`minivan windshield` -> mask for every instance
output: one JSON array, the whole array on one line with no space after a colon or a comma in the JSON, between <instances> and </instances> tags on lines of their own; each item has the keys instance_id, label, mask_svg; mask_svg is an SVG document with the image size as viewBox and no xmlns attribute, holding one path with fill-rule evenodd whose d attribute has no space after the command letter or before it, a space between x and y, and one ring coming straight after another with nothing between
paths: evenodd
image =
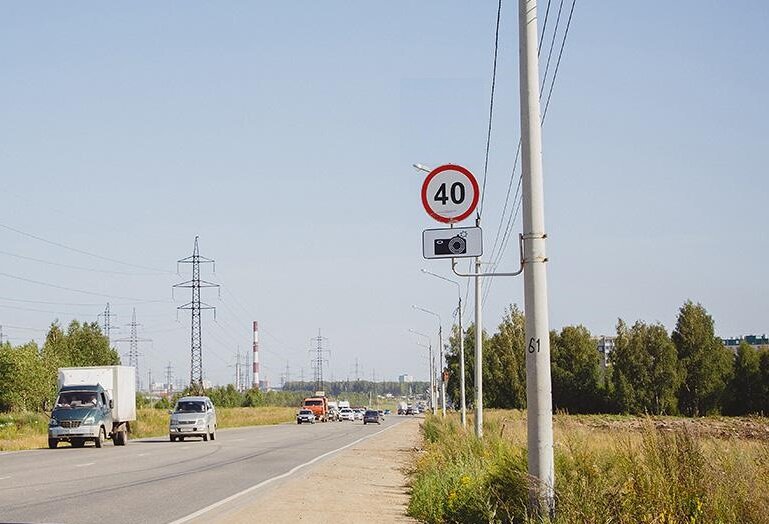
<instances>
[{"instance_id":1,"label":"minivan windshield","mask_svg":"<svg viewBox=\"0 0 769 524\"><path fill-rule=\"evenodd\" d=\"M182 413L189 412L204 412L204 403L196 401L183 401L178 403L177 402L176 412Z\"/></svg>"}]
</instances>

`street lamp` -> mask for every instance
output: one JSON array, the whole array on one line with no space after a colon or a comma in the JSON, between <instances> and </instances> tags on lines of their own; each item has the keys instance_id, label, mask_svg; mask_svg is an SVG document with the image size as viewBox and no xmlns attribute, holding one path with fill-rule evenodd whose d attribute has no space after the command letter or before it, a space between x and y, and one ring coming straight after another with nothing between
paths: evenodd
<instances>
[{"instance_id":1,"label":"street lamp","mask_svg":"<svg viewBox=\"0 0 769 524\"><path fill-rule=\"evenodd\" d=\"M458 298L458 321L459 333L460 355L460 386L461 408L461 417L462 427L466 429L466 402L465 365L464 338L462 322L462 307L461 286L457 281L442 276L421 268L421 272L438 278L453 284L457 286Z\"/></svg>"},{"instance_id":2,"label":"street lamp","mask_svg":"<svg viewBox=\"0 0 769 524\"><path fill-rule=\"evenodd\" d=\"M442 327L442 321L439 314L427 309L412 304L413 308L437 317L439 324L439 345L440 353L439 361L440 359L441 382L441 394L442 414L445 418L446 412L446 399L445 382L443 372L444 367L443 362L443 356Z\"/></svg>"},{"instance_id":3,"label":"street lamp","mask_svg":"<svg viewBox=\"0 0 769 524\"><path fill-rule=\"evenodd\" d=\"M428 341L427 345L419 343L416 344L427 349L428 349L429 368L430 380L430 405L433 416L436 414L435 385L434 359L432 353L431 337L425 334L409 328L409 332L426 338Z\"/></svg>"}]
</instances>

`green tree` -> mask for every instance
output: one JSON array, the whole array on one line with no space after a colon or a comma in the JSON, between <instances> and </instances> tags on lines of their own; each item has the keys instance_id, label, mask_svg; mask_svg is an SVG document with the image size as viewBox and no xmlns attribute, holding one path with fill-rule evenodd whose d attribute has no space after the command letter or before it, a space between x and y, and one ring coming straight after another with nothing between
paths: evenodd
<instances>
[{"instance_id":1,"label":"green tree","mask_svg":"<svg viewBox=\"0 0 769 524\"><path fill-rule=\"evenodd\" d=\"M742 415L761 412L765 388L763 387L761 373L761 364L758 351L743 341L738 348L734 363L734 371L729 385L727 398L724 411L730 415Z\"/></svg>"},{"instance_id":2,"label":"green tree","mask_svg":"<svg viewBox=\"0 0 769 524\"><path fill-rule=\"evenodd\" d=\"M498 330L491 338L484 333L483 338L483 389L484 407L497 408L525 408L525 361L523 341L524 335L524 318L517 306L511 305L506 311ZM446 355L446 362L449 372L449 380L447 386L447 393L457 406L460 398L459 334L456 327L449 340L449 349ZM465 335L465 355L466 393L468 408L474 404L475 396L475 327L472 323L467 329Z\"/></svg>"},{"instance_id":3,"label":"green tree","mask_svg":"<svg viewBox=\"0 0 769 524\"><path fill-rule=\"evenodd\" d=\"M43 355L51 361L55 361L58 367L74 367L108 365L120 365L120 358L115 349L109 346L109 341L96 322L81 323L74 319L69 325L65 333L57 321L52 324L43 347Z\"/></svg>"},{"instance_id":4,"label":"green tree","mask_svg":"<svg viewBox=\"0 0 769 524\"><path fill-rule=\"evenodd\" d=\"M676 326L671 337L675 345L682 370L682 382L678 393L679 407L684 414L691 416L698 416L718 412L723 402L723 396L732 371L733 357L714 334L714 321L702 305L688 301L680 308Z\"/></svg>"},{"instance_id":5,"label":"green tree","mask_svg":"<svg viewBox=\"0 0 769 524\"><path fill-rule=\"evenodd\" d=\"M617 338L612 356L612 370L611 379L613 383L616 406L622 412L637 414L647 413L656 414L669 414L677 412L676 394L679 384L676 349L662 324L648 325L639 320L630 328L620 319L617 326Z\"/></svg>"},{"instance_id":6,"label":"green tree","mask_svg":"<svg viewBox=\"0 0 769 524\"><path fill-rule=\"evenodd\" d=\"M35 342L30 342L23 345L14 347L7 343L0 346L0 410L9 411L40 410L44 400L52 398L55 392L55 382L50 378L54 374L41 356L38 346Z\"/></svg>"},{"instance_id":7,"label":"green tree","mask_svg":"<svg viewBox=\"0 0 769 524\"><path fill-rule=\"evenodd\" d=\"M552 388L554 409L564 409L572 413L596 413L604 410L602 380L600 365L600 357L590 333L585 326L565 326L559 334L555 331L551 331Z\"/></svg>"},{"instance_id":8,"label":"green tree","mask_svg":"<svg viewBox=\"0 0 769 524\"><path fill-rule=\"evenodd\" d=\"M518 306L514 304L508 307L496 333L489 340L488 346L484 345L484 362L483 377L484 405L493 408L514 408L521 409L526 406L526 377L525 346L524 342L525 334L525 318Z\"/></svg>"}]
</instances>

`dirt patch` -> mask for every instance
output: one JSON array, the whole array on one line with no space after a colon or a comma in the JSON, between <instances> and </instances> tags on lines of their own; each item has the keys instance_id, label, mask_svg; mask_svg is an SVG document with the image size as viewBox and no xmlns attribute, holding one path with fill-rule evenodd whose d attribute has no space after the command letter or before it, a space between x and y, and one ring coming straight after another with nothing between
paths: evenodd
<instances>
[{"instance_id":1,"label":"dirt patch","mask_svg":"<svg viewBox=\"0 0 769 524\"><path fill-rule=\"evenodd\" d=\"M204 516L206 522L225 524L243 524L255 522L286 523L305 522L316 524L391 523L417 522L405 515L408 499L406 471L413 456L413 450L419 443L419 420L405 417L402 423L316 464L304 471L281 482L272 488L264 490L239 503L238 507L218 516L209 514Z\"/></svg>"},{"instance_id":2,"label":"dirt patch","mask_svg":"<svg viewBox=\"0 0 769 524\"><path fill-rule=\"evenodd\" d=\"M608 431L640 431L651 426L660 431L671 432L684 430L696 436L723 439L739 439L769 441L769 419L762 417L714 417L692 418L658 417L633 418L615 419L617 420L584 417L578 419L577 424Z\"/></svg>"}]
</instances>

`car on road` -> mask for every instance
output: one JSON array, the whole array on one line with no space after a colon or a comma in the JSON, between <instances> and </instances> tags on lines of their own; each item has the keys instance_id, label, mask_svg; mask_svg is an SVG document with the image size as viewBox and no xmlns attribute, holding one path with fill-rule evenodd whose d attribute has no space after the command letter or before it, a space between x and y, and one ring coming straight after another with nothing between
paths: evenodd
<instances>
[{"instance_id":1,"label":"car on road","mask_svg":"<svg viewBox=\"0 0 769 524\"><path fill-rule=\"evenodd\" d=\"M382 420L382 416L381 416L379 411L373 410L368 410L364 413L363 420L364 425L370 423L374 423L381 424Z\"/></svg>"},{"instance_id":2,"label":"car on road","mask_svg":"<svg viewBox=\"0 0 769 524\"><path fill-rule=\"evenodd\" d=\"M312 410L307 409L303 409L298 412L296 419L297 424L310 423L314 424L316 419L315 415Z\"/></svg>"},{"instance_id":3,"label":"car on road","mask_svg":"<svg viewBox=\"0 0 769 524\"><path fill-rule=\"evenodd\" d=\"M340 409L340 420L347 420L352 421L356 418L355 417L353 410L348 407Z\"/></svg>"},{"instance_id":4,"label":"car on road","mask_svg":"<svg viewBox=\"0 0 769 524\"><path fill-rule=\"evenodd\" d=\"M391 414L391 410L387 409L385 409L383 413L386 416Z\"/></svg>"},{"instance_id":5,"label":"car on road","mask_svg":"<svg viewBox=\"0 0 769 524\"><path fill-rule=\"evenodd\" d=\"M406 415L416 415L419 411L417 407L415 406L409 406L406 411Z\"/></svg>"},{"instance_id":6,"label":"car on road","mask_svg":"<svg viewBox=\"0 0 769 524\"><path fill-rule=\"evenodd\" d=\"M169 430L169 437L171 442L178 440L182 441L187 437L200 437L206 442L209 438L214 441L216 436L217 420L215 408L209 397L205 396L190 396L178 398L175 407L170 413Z\"/></svg>"},{"instance_id":7,"label":"car on road","mask_svg":"<svg viewBox=\"0 0 769 524\"><path fill-rule=\"evenodd\" d=\"M353 410L354 412L354 416L355 420L362 420L365 409L363 408L357 408Z\"/></svg>"}]
</instances>

